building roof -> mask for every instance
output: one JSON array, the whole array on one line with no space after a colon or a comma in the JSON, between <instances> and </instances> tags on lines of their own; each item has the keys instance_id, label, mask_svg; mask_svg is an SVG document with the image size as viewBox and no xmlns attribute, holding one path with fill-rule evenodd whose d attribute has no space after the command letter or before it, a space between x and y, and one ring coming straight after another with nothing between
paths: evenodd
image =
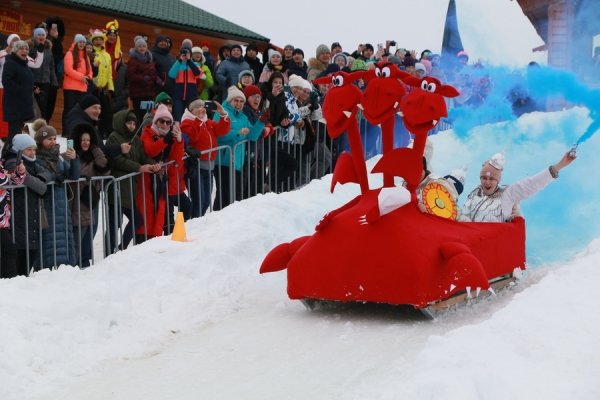
<instances>
[{"instance_id":1,"label":"building roof","mask_svg":"<svg viewBox=\"0 0 600 400\"><path fill-rule=\"evenodd\" d=\"M260 41L269 42L269 38L263 36L185 2L181 0L87 0L64 0L60 2L97 9L101 9L131 16L189 28L204 32L229 36L234 36L251 41Z\"/></svg>"}]
</instances>

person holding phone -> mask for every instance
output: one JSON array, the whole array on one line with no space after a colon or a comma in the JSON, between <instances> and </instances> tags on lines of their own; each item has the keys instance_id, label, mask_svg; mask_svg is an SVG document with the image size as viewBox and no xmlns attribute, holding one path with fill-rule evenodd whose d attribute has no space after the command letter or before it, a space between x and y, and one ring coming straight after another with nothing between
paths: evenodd
<instances>
[{"instance_id":1,"label":"person holding phone","mask_svg":"<svg viewBox=\"0 0 600 400\"><path fill-rule=\"evenodd\" d=\"M173 116L175 121L180 121L186 107L194 100L198 97L197 83L197 79L201 74L201 70L191 57L191 47L183 46L180 50L179 58L173 65L169 71L168 76L175 81L172 98L173 98Z\"/></svg>"},{"instance_id":2,"label":"person holding phone","mask_svg":"<svg viewBox=\"0 0 600 400\"><path fill-rule=\"evenodd\" d=\"M77 266L77 258L75 254L75 246L70 208L68 202L65 180L77 180L80 176L80 162L74 149L69 147L64 153L60 154L60 147L57 141L57 133L55 128L46 124L44 120L36 120L34 124L35 134L35 140L38 146L36 155L39 163L50 172L50 182L54 182L53 190L48 191L44 197L44 205L48 220L48 228L42 230L42 251L41 268L51 268L63 264Z\"/></svg>"},{"instance_id":3,"label":"person holding phone","mask_svg":"<svg viewBox=\"0 0 600 400\"><path fill-rule=\"evenodd\" d=\"M7 149L3 155L4 161L4 167L8 170L24 177L22 182L26 189L14 191L11 203L20 205L11 209L14 226L12 227L14 234L16 253L16 269L2 272L18 275L28 275L39 253L39 241L40 229L43 225L40 212L43 202L43 197L47 190L46 182L51 180L50 172L37 162L37 145L34 139L28 134L21 133L14 136L11 142L7 144ZM3 240L2 257L6 254ZM4 269L4 260L1 261ZM13 256L9 252L7 256ZM21 154L21 160L18 159Z\"/></svg>"},{"instance_id":4,"label":"person holding phone","mask_svg":"<svg viewBox=\"0 0 600 400\"><path fill-rule=\"evenodd\" d=\"M17 266L16 262L17 252L16 248L13 242L10 226L11 212L11 197L10 192L2 187L9 185L18 185L23 184L26 174L26 169L21 159L21 151L17 151L17 158L12 170L5 169L0 160L0 247L2 250L0 256L0 278L10 278L17 275Z\"/></svg>"},{"instance_id":5,"label":"person holding phone","mask_svg":"<svg viewBox=\"0 0 600 400\"><path fill-rule=\"evenodd\" d=\"M164 168L160 174L145 174L141 177L144 181L140 187L136 199L136 204L143 214L143 225L138 227L136 231L136 235L145 235L149 238L159 236L172 230L171 226L163 226L166 221L167 196L171 206L176 203L179 210L183 212L186 220L190 218L191 204L190 200L185 193L186 187L183 178L185 173L183 164L184 148L183 137L179 126L165 105L160 105L157 109L151 125L145 127L140 137L145 154L161 165L168 164L165 172ZM174 225L174 220L171 215L170 223Z\"/></svg>"}]
</instances>

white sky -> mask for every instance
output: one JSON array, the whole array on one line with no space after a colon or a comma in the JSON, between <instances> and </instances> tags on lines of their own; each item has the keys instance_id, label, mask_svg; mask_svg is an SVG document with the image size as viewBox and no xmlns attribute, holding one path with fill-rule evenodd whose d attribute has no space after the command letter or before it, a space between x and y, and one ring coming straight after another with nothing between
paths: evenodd
<instances>
[{"instance_id":1,"label":"white sky","mask_svg":"<svg viewBox=\"0 0 600 400\"><path fill-rule=\"evenodd\" d=\"M306 59L315 55L316 47L322 43L329 45L336 40L341 43L345 51L352 52L359 43L370 42L374 47L387 39L396 40L400 46L421 51L426 48L438 53L441 49L444 22L448 4L448 0L385 0L374 2L351 0L345 2L305 0L301 2L283 3L270 0L257 0L242 2L231 0L184 0L203 9L269 38L273 43L282 47L289 43L304 50ZM514 0L457 0L458 21L464 46L472 58L488 60L495 64L526 65L530 60L544 61L545 53L532 54L531 49L544 43ZM494 42L482 41L481 37L495 37Z\"/></svg>"},{"instance_id":2,"label":"white sky","mask_svg":"<svg viewBox=\"0 0 600 400\"><path fill-rule=\"evenodd\" d=\"M430 322L407 310L373 307L307 311L300 303L286 298L286 271L259 276L259 266L268 251L276 245L310 233L323 214L347 202L358 193L357 185L344 185L329 194L330 175L294 192L258 196L186 223L189 242L181 244L163 236L117 254L84 271L67 267L0 282L0 399L9 400L84 399L88 400L305 399L436 399L461 400L498 399L600 399L600 371L600 316L594 283L600 281L600 240L572 246L582 254L567 262L532 265L516 288ZM567 120L586 124L587 116L578 109L567 112L529 115L525 123L533 130ZM464 149L449 131L432 137L436 142L434 159L447 160ZM571 186L570 179L590 168L583 156L549 186L563 190ZM568 232L586 221L574 219L563 227ZM528 235L536 225L543 228L544 221L529 218ZM370 175L371 187L382 184L379 175ZM547 190L528 202L548 195ZM496 123L480 130L495 129Z\"/></svg>"}]
</instances>

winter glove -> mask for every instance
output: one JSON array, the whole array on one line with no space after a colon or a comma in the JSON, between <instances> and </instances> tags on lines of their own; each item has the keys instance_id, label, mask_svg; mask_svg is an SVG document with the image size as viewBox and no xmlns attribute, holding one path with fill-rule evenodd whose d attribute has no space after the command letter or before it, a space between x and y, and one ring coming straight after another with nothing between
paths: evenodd
<instances>
[{"instance_id":1,"label":"winter glove","mask_svg":"<svg viewBox=\"0 0 600 400\"><path fill-rule=\"evenodd\" d=\"M42 43L38 43L36 46L36 50L39 52L43 52L44 50L44 45L46 44Z\"/></svg>"},{"instance_id":2,"label":"winter glove","mask_svg":"<svg viewBox=\"0 0 600 400\"><path fill-rule=\"evenodd\" d=\"M264 123L266 123L269 121L270 117L270 109L266 109L262 114L261 116L260 114L259 120Z\"/></svg>"}]
</instances>

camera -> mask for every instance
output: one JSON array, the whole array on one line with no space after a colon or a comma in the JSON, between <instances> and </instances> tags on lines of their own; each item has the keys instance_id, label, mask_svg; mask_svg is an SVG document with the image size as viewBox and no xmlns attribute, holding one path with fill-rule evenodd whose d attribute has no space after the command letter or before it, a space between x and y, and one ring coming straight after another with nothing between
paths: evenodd
<instances>
[{"instance_id":1,"label":"camera","mask_svg":"<svg viewBox=\"0 0 600 400\"><path fill-rule=\"evenodd\" d=\"M180 51L180 55L189 55L190 51L188 48L182 48Z\"/></svg>"},{"instance_id":2,"label":"camera","mask_svg":"<svg viewBox=\"0 0 600 400\"><path fill-rule=\"evenodd\" d=\"M392 41L389 42L389 45L392 46L396 46L397 44L397 42L392 40Z\"/></svg>"}]
</instances>

